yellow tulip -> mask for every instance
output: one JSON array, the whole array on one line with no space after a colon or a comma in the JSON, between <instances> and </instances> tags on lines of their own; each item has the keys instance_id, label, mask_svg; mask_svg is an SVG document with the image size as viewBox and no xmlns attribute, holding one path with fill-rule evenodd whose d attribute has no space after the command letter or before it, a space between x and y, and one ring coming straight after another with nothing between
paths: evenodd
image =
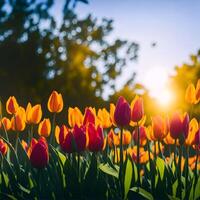
<instances>
[{"instance_id":1,"label":"yellow tulip","mask_svg":"<svg viewBox=\"0 0 200 200\"><path fill-rule=\"evenodd\" d=\"M42 105L38 104L32 107L32 106L29 102L26 109L26 122L29 124L38 124L40 121L42 117L42 111L41 106Z\"/></svg>"},{"instance_id":2,"label":"yellow tulip","mask_svg":"<svg viewBox=\"0 0 200 200\"><path fill-rule=\"evenodd\" d=\"M60 142L59 141L60 127L57 125L56 124L55 131L55 135L56 141L59 145Z\"/></svg>"},{"instance_id":3,"label":"yellow tulip","mask_svg":"<svg viewBox=\"0 0 200 200\"><path fill-rule=\"evenodd\" d=\"M50 135L51 129L51 123L49 119L48 118L44 118L43 121L40 122L38 128L38 133L40 136L47 137Z\"/></svg>"},{"instance_id":4,"label":"yellow tulip","mask_svg":"<svg viewBox=\"0 0 200 200\"><path fill-rule=\"evenodd\" d=\"M19 107L19 106L15 97L13 96L9 97L9 98L6 103L6 107L7 113L11 114L15 114L17 111Z\"/></svg>"},{"instance_id":5,"label":"yellow tulip","mask_svg":"<svg viewBox=\"0 0 200 200\"><path fill-rule=\"evenodd\" d=\"M103 109L99 109L97 115L97 119L99 124L104 128L108 128L112 126L112 123L110 119L110 115L108 111L104 108Z\"/></svg>"},{"instance_id":6,"label":"yellow tulip","mask_svg":"<svg viewBox=\"0 0 200 200\"><path fill-rule=\"evenodd\" d=\"M76 123L77 126L81 126L83 123L83 115L79 109L79 108L76 107L74 108L69 107L68 112L68 123L70 127L74 127Z\"/></svg>"},{"instance_id":7,"label":"yellow tulip","mask_svg":"<svg viewBox=\"0 0 200 200\"><path fill-rule=\"evenodd\" d=\"M48 102L47 106L49 111L53 113L58 113L62 111L63 107L63 99L61 94L59 93L56 92L58 91L53 91L50 96L48 100Z\"/></svg>"},{"instance_id":8,"label":"yellow tulip","mask_svg":"<svg viewBox=\"0 0 200 200\"><path fill-rule=\"evenodd\" d=\"M199 79L196 86L196 103L199 103L200 99L200 79Z\"/></svg>"}]
</instances>

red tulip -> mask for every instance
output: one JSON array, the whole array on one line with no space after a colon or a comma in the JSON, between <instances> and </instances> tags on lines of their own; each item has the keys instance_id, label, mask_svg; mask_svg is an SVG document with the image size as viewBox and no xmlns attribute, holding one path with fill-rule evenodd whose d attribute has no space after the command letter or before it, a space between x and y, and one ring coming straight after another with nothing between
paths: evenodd
<instances>
[{"instance_id":1,"label":"red tulip","mask_svg":"<svg viewBox=\"0 0 200 200\"><path fill-rule=\"evenodd\" d=\"M48 164L49 160L48 145L46 139L43 137L41 137L38 141L34 139L32 139L31 145L30 156L30 160L33 167L38 168L43 168Z\"/></svg>"},{"instance_id":2,"label":"red tulip","mask_svg":"<svg viewBox=\"0 0 200 200\"><path fill-rule=\"evenodd\" d=\"M92 112L92 108L87 108L86 107L83 121L83 125L86 125L90 123L95 124L95 121L96 117L93 111Z\"/></svg>"},{"instance_id":3,"label":"red tulip","mask_svg":"<svg viewBox=\"0 0 200 200\"><path fill-rule=\"evenodd\" d=\"M189 128L189 117L187 113L183 118L178 112L175 112L172 117L170 121L170 134L173 139L181 139L183 135L185 139L186 138L188 134Z\"/></svg>"},{"instance_id":4,"label":"red tulip","mask_svg":"<svg viewBox=\"0 0 200 200\"><path fill-rule=\"evenodd\" d=\"M0 151L2 155L6 155L8 148L7 144L1 139L0 140Z\"/></svg>"},{"instance_id":5,"label":"red tulip","mask_svg":"<svg viewBox=\"0 0 200 200\"><path fill-rule=\"evenodd\" d=\"M102 150L104 145L104 141L103 130L99 125L96 129L94 125L95 124L90 123L88 126L88 130L87 128L89 138L88 149L93 152L97 152Z\"/></svg>"},{"instance_id":6,"label":"red tulip","mask_svg":"<svg viewBox=\"0 0 200 200\"><path fill-rule=\"evenodd\" d=\"M195 145L200 145L200 130L199 128L195 135L195 137L193 143Z\"/></svg>"},{"instance_id":7,"label":"red tulip","mask_svg":"<svg viewBox=\"0 0 200 200\"><path fill-rule=\"evenodd\" d=\"M114 114L114 119L117 125L122 127L125 126L129 125L131 117L131 110L129 105L122 95L118 100L116 106Z\"/></svg>"},{"instance_id":8,"label":"red tulip","mask_svg":"<svg viewBox=\"0 0 200 200\"><path fill-rule=\"evenodd\" d=\"M144 116L144 112L143 99L140 97L134 97L136 98L132 101L131 106L131 120L134 122L139 122L142 118Z\"/></svg>"},{"instance_id":9,"label":"red tulip","mask_svg":"<svg viewBox=\"0 0 200 200\"><path fill-rule=\"evenodd\" d=\"M73 130L73 135L75 140L76 146L76 150L77 152L81 152L85 150L87 144L86 129L84 126L78 127L76 124Z\"/></svg>"}]
</instances>

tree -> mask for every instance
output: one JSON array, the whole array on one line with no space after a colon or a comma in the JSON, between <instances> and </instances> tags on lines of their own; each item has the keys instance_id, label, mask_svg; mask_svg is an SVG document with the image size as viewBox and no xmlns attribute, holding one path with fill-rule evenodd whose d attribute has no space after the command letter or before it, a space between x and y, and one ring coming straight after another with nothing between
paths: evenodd
<instances>
[{"instance_id":1,"label":"tree","mask_svg":"<svg viewBox=\"0 0 200 200\"><path fill-rule=\"evenodd\" d=\"M33 0L13 0L8 3L11 11L5 8L5 2L0 4L0 31L1 35L0 52L0 94L5 100L9 95L14 95L21 99L19 101L25 104L30 99L32 102L45 101L52 90L55 89L63 93L67 105L76 105L82 107L89 105L96 105L97 107L103 102L102 95L105 85L115 91L115 83L116 79L122 72L127 60L135 60L137 57L138 44L118 39L110 43L108 37L112 33L113 27L113 21L106 19L99 21L90 15L83 19L79 19L74 12L73 8L78 1L66 1L63 13L63 19L61 27L57 27L56 21L49 13L49 9L53 4L53 0L47 0L42 2ZM45 28L41 25L45 23ZM86 1L81 1L87 3Z\"/></svg>"}]
</instances>

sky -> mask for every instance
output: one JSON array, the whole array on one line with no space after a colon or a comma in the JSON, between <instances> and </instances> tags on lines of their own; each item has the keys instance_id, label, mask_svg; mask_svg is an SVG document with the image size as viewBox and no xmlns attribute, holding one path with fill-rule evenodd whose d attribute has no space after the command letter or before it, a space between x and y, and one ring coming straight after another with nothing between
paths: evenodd
<instances>
[{"instance_id":1,"label":"sky","mask_svg":"<svg viewBox=\"0 0 200 200\"><path fill-rule=\"evenodd\" d=\"M200 13L200 0L121 0L89 0L89 4L78 3L76 10L79 16L82 17L86 16L90 13L99 20L106 17L114 20L114 30L112 33L112 38L119 38L137 42L140 46L137 62L129 63L124 72L117 82L117 87L120 88L134 70L137 74L135 81L143 84L150 92L150 94L154 97L163 91L169 76L173 74L175 65L180 65L185 62L189 62L189 55L197 53L197 52L200 47L200 29L199 25ZM55 0L55 6L52 10L52 12L60 10L63 4L63 0ZM60 17L62 13L56 12L56 17ZM152 42L156 42L156 46L152 47Z\"/></svg>"}]
</instances>

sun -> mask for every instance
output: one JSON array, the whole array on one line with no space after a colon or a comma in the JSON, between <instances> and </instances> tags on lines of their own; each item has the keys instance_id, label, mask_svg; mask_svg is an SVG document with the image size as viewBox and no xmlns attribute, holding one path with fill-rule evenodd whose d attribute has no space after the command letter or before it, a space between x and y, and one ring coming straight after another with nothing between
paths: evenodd
<instances>
[{"instance_id":1,"label":"sun","mask_svg":"<svg viewBox=\"0 0 200 200\"><path fill-rule=\"evenodd\" d=\"M158 96L156 96L156 99L160 106L165 107L169 106L172 102L173 98L172 92L167 88L164 88L162 92L161 90Z\"/></svg>"},{"instance_id":2,"label":"sun","mask_svg":"<svg viewBox=\"0 0 200 200\"><path fill-rule=\"evenodd\" d=\"M159 106L165 108L169 107L174 99L174 95L172 91L168 86L169 80L169 72L168 68L164 67L156 66L158 67L152 67L146 70L144 74L143 75L143 83L147 88L149 91L151 97L155 98L155 99Z\"/></svg>"}]
</instances>

